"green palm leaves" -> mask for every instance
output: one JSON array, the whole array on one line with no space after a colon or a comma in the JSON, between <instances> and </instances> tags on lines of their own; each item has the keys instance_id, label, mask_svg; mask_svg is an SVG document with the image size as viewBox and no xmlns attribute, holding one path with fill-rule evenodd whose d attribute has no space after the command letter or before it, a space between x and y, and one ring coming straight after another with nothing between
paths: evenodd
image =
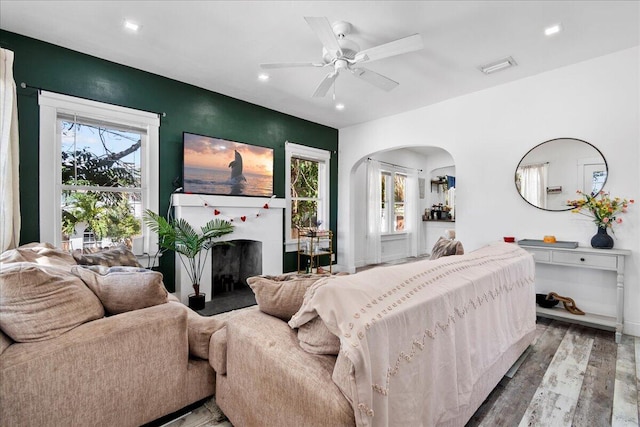
<instances>
[{"instance_id":1,"label":"green palm leaves","mask_svg":"<svg viewBox=\"0 0 640 427\"><path fill-rule=\"evenodd\" d=\"M188 273L197 295L199 291L200 280L202 276L205 261L209 251L213 246L230 243L213 240L233 232L234 227L229 221L218 219L211 220L202 226L199 234L185 219L180 219L168 221L163 217L150 210L145 210L144 221L152 231L158 234L158 244L161 250L172 250L179 254L182 263Z\"/></svg>"}]
</instances>

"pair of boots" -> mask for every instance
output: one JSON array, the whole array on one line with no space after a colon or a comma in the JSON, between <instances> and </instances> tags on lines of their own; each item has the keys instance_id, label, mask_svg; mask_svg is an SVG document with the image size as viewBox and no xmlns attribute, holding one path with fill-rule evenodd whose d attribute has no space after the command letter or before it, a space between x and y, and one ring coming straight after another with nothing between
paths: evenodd
<instances>
[{"instance_id":1,"label":"pair of boots","mask_svg":"<svg viewBox=\"0 0 640 427\"><path fill-rule=\"evenodd\" d=\"M557 300L563 303L565 309L571 313L577 315L583 315L586 313L579 309L576 305L574 300L568 297L560 296L554 292L550 292L547 297L547 299L555 298Z\"/></svg>"}]
</instances>

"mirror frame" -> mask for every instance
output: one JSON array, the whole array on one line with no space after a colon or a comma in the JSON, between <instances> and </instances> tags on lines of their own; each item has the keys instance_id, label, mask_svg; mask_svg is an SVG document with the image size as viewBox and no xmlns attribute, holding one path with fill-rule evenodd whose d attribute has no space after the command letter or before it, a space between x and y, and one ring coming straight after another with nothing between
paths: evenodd
<instances>
[{"instance_id":1,"label":"mirror frame","mask_svg":"<svg viewBox=\"0 0 640 427\"><path fill-rule=\"evenodd\" d=\"M607 176L602 185L601 190L604 188L608 180L609 172L608 164L606 158L600 150L592 144L579 138L567 137L560 137L551 139L538 144L525 153L517 164L514 174L514 185L519 196L528 204L538 209L549 212L565 212L573 209L574 208L569 206L565 209L551 209L539 207L528 200L522 195L517 186L517 182L518 170L524 159L534 150L545 144L560 140L567 140L567 139L581 142L590 146L598 153L603 160L607 172Z\"/></svg>"}]
</instances>

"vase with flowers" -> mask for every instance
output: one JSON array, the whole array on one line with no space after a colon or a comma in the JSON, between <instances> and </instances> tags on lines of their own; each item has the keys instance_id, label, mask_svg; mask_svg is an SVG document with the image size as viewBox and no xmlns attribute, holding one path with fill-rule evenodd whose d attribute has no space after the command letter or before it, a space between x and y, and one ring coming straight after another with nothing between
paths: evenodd
<instances>
[{"instance_id":1,"label":"vase with flowers","mask_svg":"<svg viewBox=\"0 0 640 427\"><path fill-rule=\"evenodd\" d=\"M608 228L615 234L613 228L614 224L620 224L624 221L618 215L626 212L630 204L634 203L634 199L622 199L618 197L611 198L609 193L603 191L593 194L589 194L578 190L577 194L581 195L581 199L567 201L567 206L573 207L572 212L582 214L591 217L598 227L598 232L591 240L592 247L602 249L612 249L614 244L613 238L607 232Z\"/></svg>"}]
</instances>

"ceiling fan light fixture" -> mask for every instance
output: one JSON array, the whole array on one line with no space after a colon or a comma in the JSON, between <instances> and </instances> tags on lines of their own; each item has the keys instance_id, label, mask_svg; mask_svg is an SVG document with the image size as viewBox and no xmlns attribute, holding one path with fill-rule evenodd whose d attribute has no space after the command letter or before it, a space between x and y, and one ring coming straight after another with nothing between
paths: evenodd
<instances>
[{"instance_id":1,"label":"ceiling fan light fixture","mask_svg":"<svg viewBox=\"0 0 640 427\"><path fill-rule=\"evenodd\" d=\"M481 66L480 65L479 70L488 75L517 65L517 62L510 56L507 57Z\"/></svg>"}]
</instances>

